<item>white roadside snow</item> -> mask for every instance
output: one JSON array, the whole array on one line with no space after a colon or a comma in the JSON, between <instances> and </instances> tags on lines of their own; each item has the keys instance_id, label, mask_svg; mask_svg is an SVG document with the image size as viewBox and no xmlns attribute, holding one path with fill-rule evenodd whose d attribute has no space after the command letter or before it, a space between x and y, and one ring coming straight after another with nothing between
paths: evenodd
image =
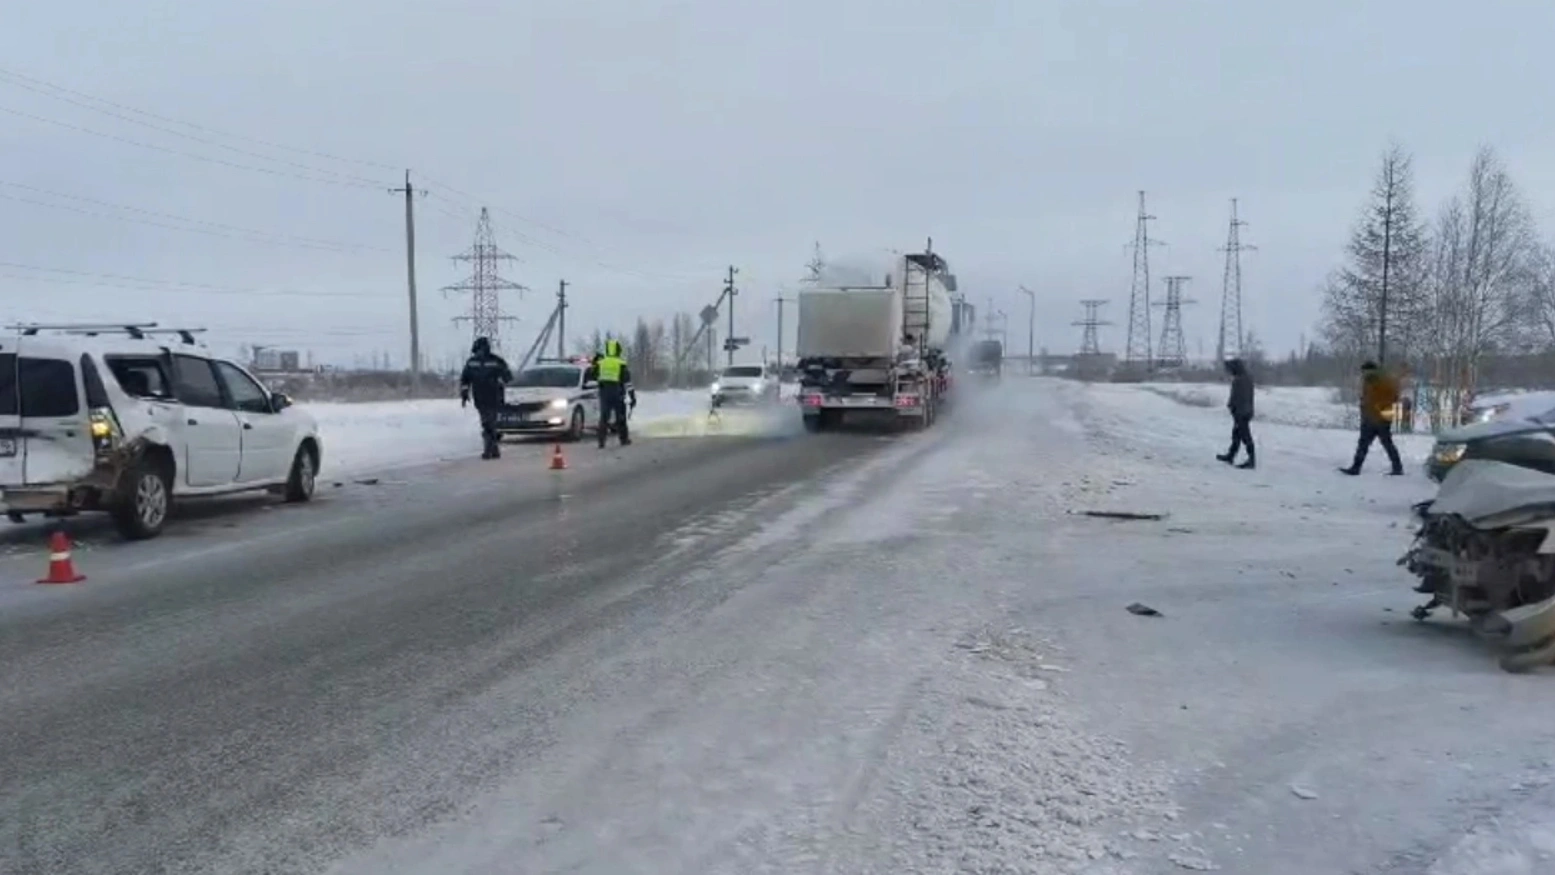
<instances>
[{"instance_id":1,"label":"white roadside snow","mask_svg":"<svg viewBox=\"0 0 1555 875\"><path fill-rule=\"evenodd\" d=\"M431 400L355 403L312 403L300 405L318 420L325 449L322 477L351 476L454 458L465 458L480 452L479 424L474 407L462 407L456 398ZM707 392L700 390L639 392L639 404L629 422L636 430L662 430L683 422L701 419L708 406Z\"/></svg>"}]
</instances>

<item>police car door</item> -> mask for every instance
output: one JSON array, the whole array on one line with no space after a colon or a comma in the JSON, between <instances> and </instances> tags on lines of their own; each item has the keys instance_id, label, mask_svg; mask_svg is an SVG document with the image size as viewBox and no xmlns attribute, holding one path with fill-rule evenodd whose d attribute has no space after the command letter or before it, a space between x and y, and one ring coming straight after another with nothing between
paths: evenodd
<instances>
[{"instance_id":1,"label":"police car door","mask_svg":"<svg viewBox=\"0 0 1555 875\"><path fill-rule=\"evenodd\" d=\"M581 382L578 393L585 415L586 424L591 428L598 424L600 416L600 409L599 392L597 380L590 379L587 366L580 368Z\"/></svg>"}]
</instances>

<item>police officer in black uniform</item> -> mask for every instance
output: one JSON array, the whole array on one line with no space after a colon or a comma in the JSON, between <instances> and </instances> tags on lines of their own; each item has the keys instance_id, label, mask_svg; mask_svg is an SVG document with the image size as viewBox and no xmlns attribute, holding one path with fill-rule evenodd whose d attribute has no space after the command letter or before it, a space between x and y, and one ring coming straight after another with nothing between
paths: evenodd
<instances>
[{"instance_id":1,"label":"police officer in black uniform","mask_svg":"<svg viewBox=\"0 0 1555 875\"><path fill-rule=\"evenodd\" d=\"M473 343L470 356L463 369L460 381L460 394L462 406L468 406L472 398L479 416L484 446L482 459L500 458L499 437L496 428L496 417L504 401L504 386L512 380L510 368L504 359L492 351L489 338L479 337Z\"/></svg>"},{"instance_id":2,"label":"police officer in black uniform","mask_svg":"<svg viewBox=\"0 0 1555 875\"><path fill-rule=\"evenodd\" d=\"M618 430L621 446L631 444L627 422L628 418L628 399L630 408L635 409L637 402L629 368L622 355L622 344L614 339L606 341L604 353L595 357L590 369L592 377L597 381L599 394L600 416L598 427L598 447L604 448L613 423Z\"/></svg>"}]
</instances>

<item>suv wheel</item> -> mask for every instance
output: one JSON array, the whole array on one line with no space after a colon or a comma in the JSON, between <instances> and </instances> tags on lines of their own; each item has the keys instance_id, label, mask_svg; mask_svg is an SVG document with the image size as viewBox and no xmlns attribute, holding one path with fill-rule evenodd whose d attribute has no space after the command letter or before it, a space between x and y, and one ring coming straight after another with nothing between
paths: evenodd
<instances>
[{"instance_id":1,"label":"suv wheel","mask_svg":"<svg viewBox=\"0 0 1555 875\"><path fill-rule=\"evenodd\" d=\"M571 417L569 428L566 434L567 440L574 442L578 441L582 438L585 427L585 415L582 407L575 407Z\"/></svg>"},{"instance_id":2,"label":"suv wheel","mask_svg":"<svg viewBox=\"0 0 1555 875\"><path fill-rule=\"evenodd\" d=\"M285 501L297 503L310 501L313 496L316 486L317 473L313 455L305 445L297 450L285 488Z\"/></svg>"},{"instance_id":3,"label":"suv wheel","mask_svg":"<svg viewBox=\"0 0 1555 875\"><path fill-rule=\"evenodd\" d=\"M165 525L171 506L171 490L167 471L153 461L143 459L122 477L119 495L112 506L112 515L118 531L127 539L142 540L158 536Z\"/></svg>"}]
</instances>

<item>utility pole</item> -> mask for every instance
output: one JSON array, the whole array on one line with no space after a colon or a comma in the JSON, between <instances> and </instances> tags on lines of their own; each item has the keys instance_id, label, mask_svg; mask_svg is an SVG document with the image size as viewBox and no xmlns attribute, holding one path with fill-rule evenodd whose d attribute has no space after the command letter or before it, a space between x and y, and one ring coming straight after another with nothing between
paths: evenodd
<instances>
[{"instance_id":1,"label":"utility pole","mask_svg":"<svg viewBox=\"0 0 1555 875\"><path fill-rule=\"evenodd\" d=\"M1148 223L1157 219L1146 211L1145 191L1139 191L1135 239L1129 246L1133 249L1133 278L1131 284L1129 311L1129 324L1126 341L1125 362L1142 364L1147 372L1152 368L1150 278L1148 252L1150 245L1161 245L1160 241L1152 240L1148 233Z\"/></svg>"},{"instance_id":2,"label":"utility pole","mask_svg":"<svg viewBox=\"0 0 1555 875\"><path fill-rule=\"evenodd\" d=\"M783 363L784 321L784 308L786 303L793 299L778 296L775 300L777 307L777 354L776 358L778 371L782 373Z\"/></svg>"},{"instance_id":3,"label":"utility pole","mask_svg":"<svg viewBox=\"0 0 1555 875\"><path fill-rule=\"evenodd\" d=\"M736 336L734 318L734 302L737 292L734 278L738 271L733 265L729 266L724 292L728 299L728 335L726 339L727 365L732 366L734 362L735 350L734 340Z\"/></svg>"},{"instance_id":4,"label":"utility pole","mask_svg":"<svg viewBox=\"0 0 1555 875\"><path fill-rule=\"evenodd\" d=\"M1035 293L1021 284L1019 291L1027 296L1029 301L1028 324L1028 375L1035 373L1035 353L1034 340L1035 318Z\"/></svg>"},{"instance_id":5,"label":"utility pole","mask_svg":"<svg viewBox=\"0 0 1555 875\"><path fill-rule=\"evenodd\" d=\"M1231 202L1231 215L1227 243L1222 251L1227 254L1224 271L1219 333L1217 344L1217 359L1223 363L1228 357L1240 357L1242 342L1241 277L1240 252L1256 250L1254 246L1241 243L1240 238L1240 229L1248 224L1239 219L1238 200L1233 198Z\"/></svg>"},{"instance_id":6,"label":"utility pole","mask_svg":"<svg viewBox=\"0 0 1555 875\"><path fill-rule=\"evenodd\" d=\"M558 300L557 307L558 321L557 344L557 359L565 359L565 312L567 308L566 291L569 282L562 278L559 283L557 296Z\"/></svg>"},{"instance_id":7,"label":"utility pole","mask_svg":"<svg viewBox=\"0 0 1555 875\"><path fill-rule=\"evenodd\" d=\"M390 193L403 194L405 201L405 220L407 275L409 310L410 361L412 389L419 390L421 382L421 361L419 337L419 316L416 281L413 197L417 194L410 180L410 171L406 169L404 188L389 189ZM425 197L426 191L418 192Z\"/></svg>"}]
</instances>

